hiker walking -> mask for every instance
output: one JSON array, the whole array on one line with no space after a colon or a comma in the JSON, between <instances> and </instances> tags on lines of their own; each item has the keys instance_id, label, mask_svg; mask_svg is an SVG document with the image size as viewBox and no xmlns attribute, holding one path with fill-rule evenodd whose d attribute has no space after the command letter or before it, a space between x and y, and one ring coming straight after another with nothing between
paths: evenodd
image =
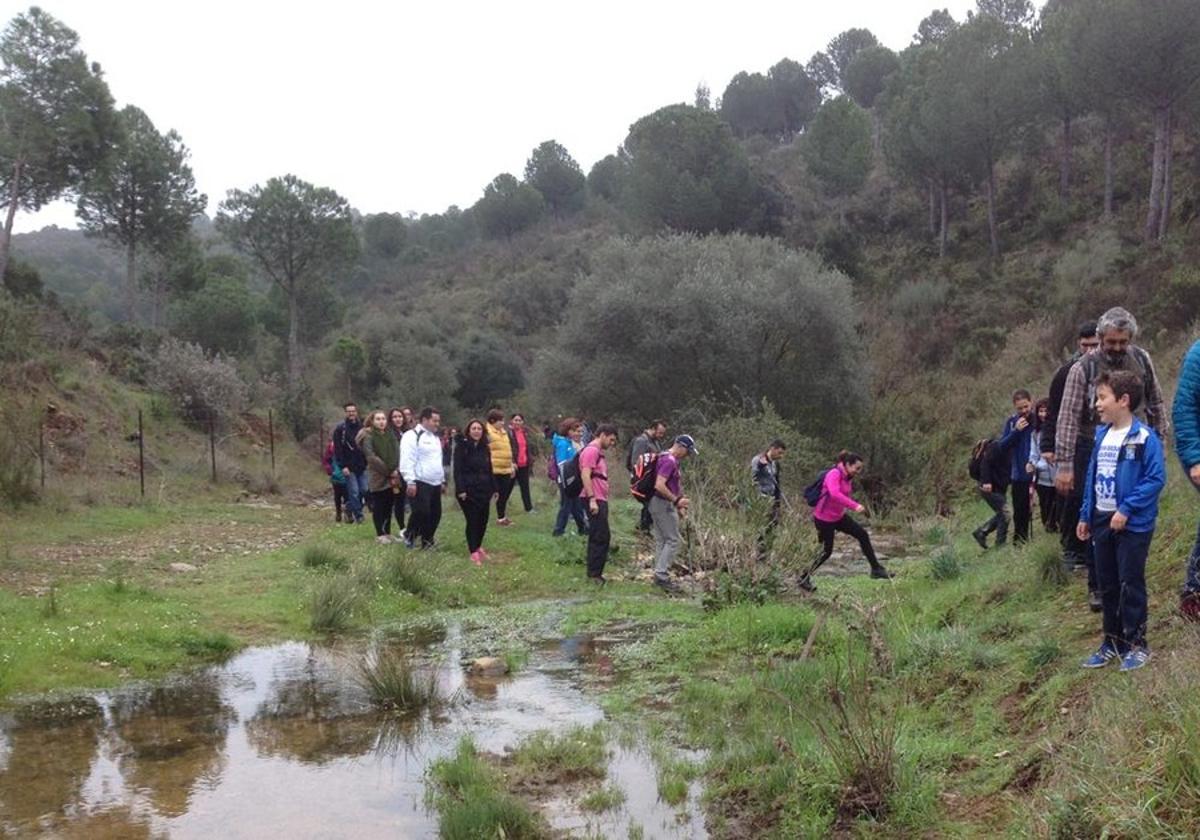
<instances>
[{"instance_id":1,"label":"hiker walking","mask_svg":"<svg viewBox=\"0 0 1200 840\"><path fill-rule=\"evenodd\" d=\"M1013 508L1013 544L1023 544L1028 540L1032 515L1031 508L1032 483L1034 468L1030 460L1033 433L1032 402L1031 394L1026 389L1017 389L1012 396L1013 413L1006 421L998 444L1008 466Z\"/></svg>"},{"instance_id":2,"label":"hiker walking","mask_svg":"<svg viewBox=\"0 0 1200 840\"><path fill-rule=\"evenodd\" d=\"M1193 486L1200 490L1200 341L1196 341L1189 350L1184 359L1173 405L1172 416L1175 433L1175 449L1181 463ZM1180 609L1185 618L1200 622L1200 533L1199 531L1188 560L1180 600Z\"/></svg>"},{"instance_id":3,"label":"hiker walking","mask_svg":"<svg viewBox=\"0 0 1200 840\"><path fill-rule=\"evenodd\" d=\"M651 421L642 433L632 439L626 466L632 481L636 481L641 469L645 468L648 462L661 451L661 443L667 432L667 423L663 420L657 419ZM648 534L652 526L648 505L643 503L637 530Z\"/></svg>"},{"instance_id":4,"label":"hiker walking","mask_svg":"<svg viewBox=\"0 0 1200 840\"><path fill-rule=\"evenodd\" d=\"M995 439L989 438L978 442L973 449L970 465L971 477L977 481L977 487L981 497L993 512L992 517L983 525L973 531L972 536L983 550L988 548L987 537L995 532L995 547L999 548L1007 544L1008 518L1006 502L1006 493L1011 472L1007 460Z\"/></svg>"},{"instance_id":5,"label":"hiker walking","mask_svg":"<svg viewBox=\"0 0 1200 840\"><path fill-rule=\"evenodd\" d=\"M1109 370L1102 372L1094 384L1098 419L1101 424L1095 433L1093 450L1083 482L1084 494L1076 532L1080 541L1091 541L1103 617L1103 639L1098 650L1082 664L1087 668L1100 668L1120 658L1120 671L1130 671L1142 667L1151 656L1146 640L1148 612L1145 567L1156 524L1159 495L1165 485L1164 449L1157 435L1133 416L1144 395L1140 377L1130 370Z\"/></svg>"},{"instance_id":6,"label":"hiker walking","mask_svg":"<svg viewBox=\"0 0 1200 840\"><path fill-rule=\"evenodd\" d=\"M776 439L763 451L753 458L750 465L751 477L756 490L761 497L771 500L766 525L757 540L759 561L765 561L769 554L771 539L779 521L783 497L781 486L781 473L780 462L787 448L784 441Z\"/></svg>"},{"instance_id":7,"label":"hiker walking","mask_svg":"<svg viewBox=\"0 0 1200 840\"><path fill-rule=\"evenodd\" d=\"M464 514L466 541L470 559L476 566L480 565L489 557L482 546L487 527L491 505L498 492L492 465L490 448L485 438L486 432L484 425L481 421L474 419L467 424L465 433L457 440L454 449L453 473L456 498Z\"/></svg>"},{"instance_id":8,"label":"hiker walking","mask_svg":"<svg viewBox=\"0 0 1200 840\"><path fill-rule=\"evenodd\" d=\"M835 465L826 471L820 485L820 494L814 508L813 519L822 548L822 553L813 565L801 578L798 586L807 591L815 591L815 586L811 582L811 575L832 556L835 532L844 533L856 539L870 567L870 578L889 579L895 576L879 562L866 529L849 515L849 511L864 513L867 509L852 498L852 482L861 472L865 465L862 455L844 450L838 454Z\"/></svg>"},{"instance_id":9,"label":"hiker walking","mask_svg":"<svg viewBox=\"0 0 1200 840\"><path fill-rule=\"evenodd\" d=\"M1059 501L1054 484L1055 470L1053 459L1047 459L1042 440L1048 429L1049 417L1049 398L1042 398L1035 404L1033 412L1033 431L1029 458L1034 468L1034 489L1037 496L1040 518L1046 532L1056 534L1059 530Z\"/></svg>"},{"instance_id":10,"label":"hiker walking","mask_svg":"<svg viewBox=\"0 0 1200 840\"><path fill-rule=\"evenodd\" d=\"M588 542L586 560L588 581L602 586L607 582L603 573L610 549L611 535L608 518L609 492L608 468L605 453L618 442L618 429L612 424L600 424L591 443L584 447L579 456L580 473L582 482L582 497L587 505L588 513Z\"/></svg>"},{"instance_id":11,"label":"hiker walking","mask_svg":"<svg viewBox=\"0 0 1200 840\"><path fill-rule=\"evenodd\" d=\"M497 525L504 526L512 525L506 514L507 504L515 483L516 470L515 455L515 442L505 424L505 416L502 410L493 407L487 414L487 439L491 454L492 467L497 487Z\"/></svg>"},{"instance_id":12,"label":"hiker walking","mask_svg":"<svg viewBox=\"0 0 1200 840\"><path fill-rule=\"evenodd\" d=\"M524 511L531 514L534 509L531 493L530 480L531 468L539 452L534 436L530 434L523 415L518 412L511 415L509 424L510 434L514 447L516 469L515 478L520 491Z\"/></svg>"},{"instance_id":13,"label":"hiker walking","mask_svg":"<svg viewBox=\"0 0 1200 840\"><path fill-rule=\"evenodd\" d=\"M343 522L343 508L347 495L347 481L340 464L337 462L334 443L331 439L327 444L322 459L322 465L330 480L335 510L335 522ZM351 517L347 516L347 522Z\"/></svg>"},{"instance_id":14,"label":"hiker walking","mask_svg":"<svg viewBox=\"0 0 1200 840\"><path fill-rule=\"evenodd\" d=\"M573 518L580 536L588 533L588 526L583 504L578 495L568 493L564 480L563 472L581 450L582 423L574 417L561 421L558 434L553 437L554 451L553 455L554 475L559 490L560 504L552 536L561 537L564 533L569 519Z\"/></svg>"},{"instance_id":15,"label":"hiker walking","mask_svg":"<svg viewBox=\"0 0 1200 840\"><path fill-rule=\"evenodd\" d=\"M670 569L680 546L679 519L688 511L689 501L682 491L679 462L689 456L698 454L698 449L691 435L678 435L667 450L659 454L656 460L655 491L648 504L655 541L654 585L669 593L680 592L678 585L670 578Z\"/></svg>"},{"instance_id":16,"label":"hiker walking","mask_svg":"<svg viewBox=\"0 0 1200 840\"><path fill-rule=\"evenodd\" d=\"M371 510L377 541L382 544L388 544L393 541L390 534L393 506L400 493L399 444L390 426L388 415L380 409L369 413L367 430L362 439L362 449L367 465L368 488L372 498Z\"/></svg>"},{"instance_id":17,"label":"hiker walking","mask_svg":"<svg viewBox=\"0 0 1200 840\"><path fill-rule=\"evenodd\" d=\"M1065 498L1062 515L1064 523L1077 521L1085 490L1084 479L1091 458L1098 419L1096 411L1096 381L1103 372L1125 370L1138 374L1144 387L1143 411L1147 425L1162 439L1169 428L1163 396L1150 354L1133 343L1138 333L1137 321L1127 310L1116 306L1103 314L1097 323L1098 349L1083 355L1070 369L1064 382L1063 394L1056 423L1055 439L1056 489ZM1098 612L1102 607L1090 547L1077 538L1068 544L1068 550L1088 563L1089 608Z\"/></svg>"},{"instance_id":18,"label":"hiker walking","mask_svg":"<svg viewBox=\"0 0 1200 840\"><path fill-rule=\"evenodd\" d=\"M433 406L421 409L417 425L405 433L402 439L400 453L400 473L407 485L406 494L411 507L408 530L405 535L405 544L410 548L414 547L419 539L422 550L435 547L435 536L442 514L441 496L445 491L445 473L442 448L438 435L440 424L440 414Z\"/></svg>"},{"instance_id":19,"label":"hiker walking","mask_svg":"<svg viewBox=\"0 0 1200 840\"><path fill-rule=\"evenodd\" d=\"M331 436L334 447L334 456L341 467L346 483L348 522L351 518L357 524L363 522L363 512L364 498L369 491L366 474L366 460L356 441L363 427L358 415L358 408L354 402L344 404L344 420L335 427Z\"/></svg>"}]
</instances>

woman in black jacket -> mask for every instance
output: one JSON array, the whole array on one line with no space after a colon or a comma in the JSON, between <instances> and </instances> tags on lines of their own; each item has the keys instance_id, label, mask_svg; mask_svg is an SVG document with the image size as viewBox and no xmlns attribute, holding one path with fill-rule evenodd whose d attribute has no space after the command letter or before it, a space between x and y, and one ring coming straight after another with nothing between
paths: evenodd
<instances>
[{"instance_id":1,"label":"woman in black jacket","mask_svg":"<svg viewBox=\"0 0 1200 840\"><path fill-rule=\"evenodd\" d=\"M483 423L478 420L471 420L454 448L453 461L453 473L456 496L463 511L466 522L466 539L471 561L480 566L488 555L482 548L482 542L486 531L491 503L497 496L497 486L492 472L490 451Z\"/></svg>"}]
</instances>

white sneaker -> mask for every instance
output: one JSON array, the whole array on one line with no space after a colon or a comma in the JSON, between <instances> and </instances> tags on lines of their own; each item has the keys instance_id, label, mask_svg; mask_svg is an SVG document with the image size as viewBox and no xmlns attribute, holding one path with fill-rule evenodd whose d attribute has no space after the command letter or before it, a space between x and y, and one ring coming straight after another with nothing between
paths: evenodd
<instances>
[{"instance_id":1,"label":"white sneaker","mask_svg":"<svg viewBox=\"0 0 1200 840\"><path fill-rule=\"evenodd\" d=\"M383 545L388 545L393 542L392 537L388 535L381 535L376 538L377 543Z\"/></svg>"}]
</instances>

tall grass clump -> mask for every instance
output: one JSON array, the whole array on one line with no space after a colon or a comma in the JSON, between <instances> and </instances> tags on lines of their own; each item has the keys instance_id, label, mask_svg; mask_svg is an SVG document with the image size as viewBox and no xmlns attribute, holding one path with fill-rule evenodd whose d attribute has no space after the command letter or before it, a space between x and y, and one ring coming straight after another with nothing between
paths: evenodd
<instances>
[{"instance_id":1,"label":"tall grass clump","mask_svg":"<svg viewBox=\"0 0 1200 840\"><path fill-rule=\"evenodd\" d=\"M945 547L934 554L930 560L930 572L932 579L940 581L948 581L960 577L962 573L962 564L958 555L953 547Z\"/></svg>"},{"instance_id":2,"label":"tall grass clump","mask_svg":"<svg viewBox=\"0 0 1200 840\"><path fill-rule=\"evenodd\" d=\"M345 558L330 548L323 546L311 546L306 548L301 557L301 563L305 568L314 569L328 569L336 571L344 570L348 564Z\"/></svg>"},{"instance_id":3,"label":"tall grass clump","mask_svg":"<svg viewBox=\"0 0 1200 840\"><path fill-rule=\"evenodd\" d=\"M1064 586L1070 579L1070 575L1063 564L1061 549L1057 542L1049 539L1044 539L1032 542L1027 550L1029 562L1037 579L1043 584L1056 587Z\"/></svg>"},{"instance_id":4,"label":"tall grass clump","mask_svg":"<svg viewBox=\"0 0 1200 840\"><path fill-rule=\"evenodd\" d=\"M592 778L603 778L606 774L607 749L603 729L598 725L590 728L579 726L557 735L544 731L536 733L523 742L513 754L514 764L520 775L529 778L543 778L559 782L570 782Z\"/></svg>"},{"instance_id":5,"label":"tall grass clump","mask_svg":"<svg viewBox=\"0 0 1200 840\"><path fill-rule=\"evenodd\" d=\"M359 599L358 592L352 580L341 575L321 581L313 592L310 605L310 626L315 632L339 632L348 628Z\"/></svg>"},{"instance_id":6,"label":"tall grass clump","mask_svg":"<svg viewBox=\"0 0 1200 840\"><path fill-rule=\"evenodd\" d=\"M409 655L397 648L379 648L358 662L355 677L375 707L388 711L409 713L443 705L446 701L439 687L437 669L423 671L417 667Z\"/></svg>"},{"instance_id":7,"label":"tall grass clump","mask_svg":"<svg viewBox=\"0 0 1200 840\"><path fill-rule=\"evenodd\" d=\"M503 790L500 774L481 757L470 737L466 736L460 742L454 755L435 762L428 771L431 782L429 798L439 814L439 836L445 840L481 840L495 838L510 840L530 840L546 836L548 832L541 818L521 801Z\"/></svg>"},{"instance_id":8,"label":"tall grass clump","mask_svg":"<svg viewBox=\"0 0 1200 840\"><path fill-rule=\"evenodd\" d=\"M381 577L384 582L395 590L408 593L418 598L428 596L432 591L432 584L419 564L410 556L403 554L395 554L386 559L383 566Z\"/></svg>"}]
</instances>

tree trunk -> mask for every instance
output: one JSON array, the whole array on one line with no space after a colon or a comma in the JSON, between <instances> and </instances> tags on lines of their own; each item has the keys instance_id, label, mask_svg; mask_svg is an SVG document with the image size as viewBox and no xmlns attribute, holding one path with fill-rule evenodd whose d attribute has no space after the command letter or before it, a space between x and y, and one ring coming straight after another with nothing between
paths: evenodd
<instances>
[{"instance_id":1,"label":"tree trunk","mask_svg":"<svg viewBox=\"0 0 1200 840\"><path fill-rule=\"evenodd\" d=\"M940 229L938 238L939 250L939 258L944 258L946 255L948 235L948 203L947 188L943 179L940 185Z\"/></svg>"},{"instance_id":2,"label":"tree trunk","mask_svg":"<svg viewBox=\"0 0 1200 840\"><path fill-rule=\"evenodd\" d=\"M1162 152L1163 158L1163 183L1161 207L1159 218L1158 237L1160 241L1165 239L1168 229L1171 210L1173 187L1173 114L1172 109L1169 105L1164 115L1165 131L1165 139Z\"/></svg>"},{"instance_id":3,"label":"tree trunk","mask_svg":"<svg viewBox=\"0 0 1200 840\"><path fill-rule=\"evenodd\" d=\"M11 237L20 194L20 182L23 166L22 162L18 160L14 165L12 184L11 186L5 223L2 235L0 235L0 283L7 270L10 254Z\"/></svg>"},{"instance_id":4,"label":"tree trunk","mask_svg":"<svg viewBox=\"0 0 1200 840\"><path fill-rule=\"evenodd\" d=\"M1155 110L1155 132L1152 159L1152 174L1147 213L1144 229L1144 241L1148 243L1155 241L1158 236L1159 220L1162 209L1163 165L1166 123L1164 109L1160 107Z\"/></svg>"},{"instance_id":5,"label":"tree trunk","mask_svg":"<svg viewBox=\"0 0 1200 840\"><path fill-rule=\"evenodd\" d=\"M125 292L127 316L130 324L137 324L136 304L137 300L136 245L132 239L126 248L126 271Z\"/></svg>"},{"instance_id":6,"label":"tree trunk","mask_svg":"<svg viewBox=\"0 0 1200 840\"><path fill-rule=\"evenodd\" d=\"M1104 157L1104 179L1103 216L1105 220L1111 219L1113 212L1114 175L1113 150L1114 130L1112 116L1108 115L1105 122Z\"/></svg>"},{"instance_id":7,"label":"tree trunk","mask_svg":"<svg viewBox=\"0 0 1200 840\"><path fill-rule=\"evenodd\" d=\"M998 234L995 204L995 182L994 165L990 158L987 162L986 196L987 212L991 257L996 261L1000 256L1000 248Z\"/></svg>"},{"instance_id":8,"label":"tree trunk","mask_svg":"<svg viewBox=\"0 0 1200 840\"><path fill-rule=\"evenodd\" d=\"M933 179L930 179L928 183L928 202L929 206L928 213L928 228L930 236L936 236L938 231L937 220L937 204L936 185Z\"/></svg>"},{"instance_id":9,"label":"tree trunk","mask_svg":"<svg viewBox=\"0 0 1200 840\"><path fill-rule=\"evenodd\" d=\"M1070 115L1066 113L1063 117L1062 134L1062 147L1060 165L1060 175L1059 194L1060 202L1065 205L1070 201L1070 189L1072 154L1072 120Z\"/></svg>"},{"instance_id":10,"label":"tree trunk","mask_svg":"<svg viewBox=\"0 0 1200 840\"><path fill-rule=\"evenodd\" d=\"M288 362L288 382L289 388L294 394L298 390L302 374L299 341L299 327L300 317L298 292L294 290L288 295L289 305Z\"/></svg>"}]
</instances>

